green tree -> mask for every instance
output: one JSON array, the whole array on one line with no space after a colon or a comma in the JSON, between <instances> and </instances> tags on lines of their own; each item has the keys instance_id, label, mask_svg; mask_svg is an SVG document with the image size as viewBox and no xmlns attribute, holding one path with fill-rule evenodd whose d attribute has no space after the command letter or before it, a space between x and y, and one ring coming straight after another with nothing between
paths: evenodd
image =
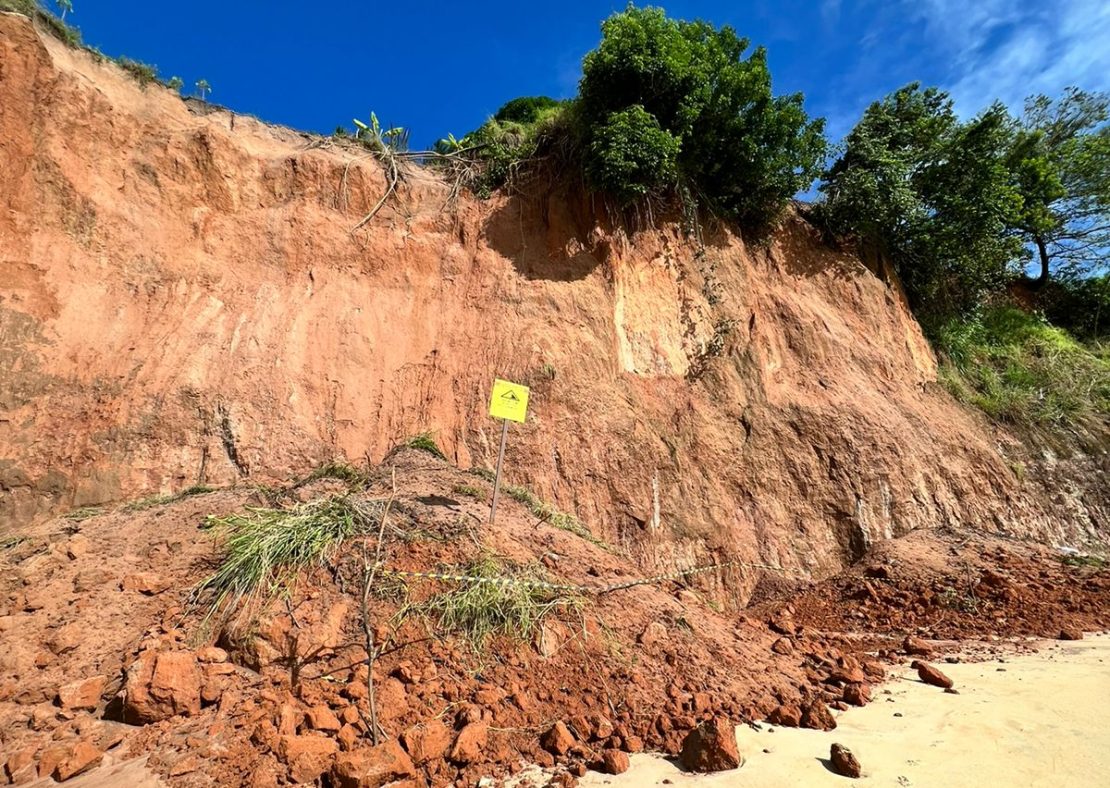
<instances>
[{"instance_id":1,"label":"green tree","mask_svg":"<svg viewBox=\"0 0 1110 788\"><path fill-rule=\"evenodd\" d=\"M824 155L823 120L810 120L804 111L800 94L774 98L765 53L761 48L744 57L750 43L731 28L669 19L661 9L630 7L603 22L601 45L584 57L577 119L585 150L585 171L593 186L622 195L645 194L676 181L720 213L753 228L766 228L795 193L809 187ZM633 162L622 148L630 141L634 126L639 136L658 146ZM644 116L651 117L665 137L650 130Z\"/></svg>"},{"instance_id":2,"label":"green tree","mask_svg":"<svg viewBox=\"0 0 1110 788\"><path fill-rule=\"evenodd\" d=\"M1020 243L1008 229L1023 203L1006 164L1011 131L1007 112L998 104L964 124L954 114L948 94L913 83L872 104L846 139L839 157L825 174L821 188L826 198L822 210L832 230L875 245L890 258L925 329L933 330L951 317L970 313L980 304L985 293L1002 287L1010 272L1010 264L1020 253Z\"/></svg>"},{"instance_id":3,"label":"green tree","mask_svg":"<svg viewBox=\"0 0 1110 788\"><path fill-rule=\"evenodd\" d=\"M1015 130L1009 156L1009 165L1023 200L1023 206L1013 224L1022 239L1036 250L1039 272L1036 281L1040 286L1047 282L1054 266L1065 275L1085 275L1095 268L1105 267L1110 244L1110 94L1086 92L1070 87L1055 101L1044 95L1030 97Z\"/></svg>"},{"instance_id":4,"label":"green tree","mask_svg":"<svg viewBox=\"0 0 1110 788\"><path fill-rule=\"evenodd\" d=\"M178 76L172 76L167 83L167 87L175 91L180 91L184 84L183 80Z\"/></svg>"},{"instance_id":5,"label":"green tree","mask_svg":"<svg viewBox=\"0 0 1110 788\"><path fill-rule=\"evenodd\" d=\"M206 101L207 95L211 90L211 87L208 81L202 78L195 83L196 88L202 101Z\"/></svg>"},{"instance_id":6,"label":"green tree","mask_svg":"<svg viewBox=\"0 0 1110 788\"><path fill-rule=\"evenodd\" d=\"M61 20L64 21L68 12L73 12L73 5L72 0L56 0L57 5L61 11Z\"/></svg>"}]
</instances>

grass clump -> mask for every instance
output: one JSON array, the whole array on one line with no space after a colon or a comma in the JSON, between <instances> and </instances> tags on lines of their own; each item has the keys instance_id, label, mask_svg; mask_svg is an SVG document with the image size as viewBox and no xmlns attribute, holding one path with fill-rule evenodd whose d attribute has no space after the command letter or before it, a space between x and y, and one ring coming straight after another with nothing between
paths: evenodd
<instances>
[{"instance_id":1,"label":"grass clump","mask_svg":"<svg viewBox=\"0 0 1110 788\"><path fill-rule=\"evenodd\" d=\"M216 488L201 484L196 484L175 494L152 496L127 503L123 507L123 511L128 512L143 511L158 506L168 505L190 497L206 494L216 491Z\"/></svg>"},{"instance_id":2,"label":"grass clump","mask_svg":"<svg viewBox=\"0 0 1110 788\"><path fill-rule=\"evenodd\" d=\"M211 593L210 612L230 613L259 598L267 599L289 590L300 574L329 563L345 540L368 531L373 520L368 511L348 496L334 496L325 499L298 504L288 509L249 508L246 513L207 518L206 527L222 539L223 557L217 570L197 586L195 594Z\"/></svg>"},{"instance_id":3,"label":"grass clump","mask_svg":"<svg viewBox=\"0 0 1110 788\"><path fill-rule=\"evenodd\" d=\"M1050 324L1043 317L1007 305L988 308L972 319L952 321L940 330L937 344L942 356L940 379L957 398L981 409L994 420L1027 426L1075 427L1093 419L1110 417L1110 356L1098 347L1081 344L1066 331Z\"/></svg>"},{"instance_id":4,"label":"grass clump","mask_svg":"<svg viewBox=\"0 0 1110 788\"><path fill-rule=\"evenodd\" d=\"M348 463L341 461L332 461L316 468L296 486L302 486L316 480L327 479L345 482L353 488L365 486L368 481L366 474Z\"/></svg>"},{"instance_id":5,"label":"grass clump","mask_svg":"<svg viewBox=\"0 0 1110 788\"><path fill-rule=\"evenodd\" d=\"M158 80L157 73L157 67L123 56L116 60L117 64L137 81L144 88Z\"/></svg>"},{"instance_id":6,"label":"grass clump","mask_svg":"<svg viewBox=\"0 0 1110 788\"><path fill-rule=\"evenodd\" d=\"M1081 568L1088 567L1098 569L1103 569L1107 567L1108 563L1107 559L1093 555L1080 555L1065 555L1060 557L1061 563L1068 567Z\"/></svg>"},{"instance_id":7,"label":"grass clump","mask_svg":"<svg viewBox=\"0 0 1110 788\"><path fill-rule=\"evenodd\" d=\"M484 501L487 497L487 493L480 488L471 485L457 484L452 488L455 494L473 498L480 501Z\"/></svg>"},{"instance_id":8,"label":"grass clump","mask_svg":"<svg viewBox=\"0 0 1110 788\"><path fill-rule=\"evenodd\" d=\"M574 534L598 546L608 548L603 542L595 537L589 529L574 515L560 511L550 504L538 498L532 491L525 487L510 485L503 488L505 494L514 500L526 506L531 513L538 518L556 527Z\"/></svg>"},{"instance_id":9,"label":"grass clump","mask_svg":"<svg viewBox=\"0 0 1110 788\"><path fill-rule=\"evenodd\" d=\"M64 519L76 522L81 522L101 514L105 511L100 507L83 507L64 514Z\"/></svg>"},{"instance_id":10,"label":"grass clump","mask_svg":"<svg viewBox=\"0 0 1110 788\"><path fill-rule=\"evenodd\" d=\"M447 457L435 442L433 435L430 431L426 431L415 436L406 441L405 446L426 452L442 460L447 460Z\"/></svg>"},{"instance_id":11,"label":"grass clump","mask_svg":"<svg viewBox=\"0 0 1110 788\"><path fill-rule=\"evenodd\" d=\"M520 583L495 583L469 582L434 596L416 606L417 611L434 621L437 628L443 631L461 634L476 650L480 650L491 637L503 636L527 642L536 635L546 617L560 611L580 610L583 603L579 596ZM538 568L514 566L487 555L467 565L453 568L458 573L477 578L506 578L523 581L541 581L545 578Z\"/></svg>"}]
</instances>

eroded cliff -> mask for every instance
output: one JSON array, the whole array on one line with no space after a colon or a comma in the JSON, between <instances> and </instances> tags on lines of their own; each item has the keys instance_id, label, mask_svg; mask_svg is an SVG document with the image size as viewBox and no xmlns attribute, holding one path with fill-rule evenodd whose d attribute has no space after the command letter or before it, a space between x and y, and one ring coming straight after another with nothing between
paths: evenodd
<instances>
[{"instance_id":1,"label":"eroded cliff","mask_svg":"<svg viewBox=\"0 0 1110 788\"><path fill-rule=\"evenodd\" d=\"M896 287L850 254L831 251L805 221L793 213L767 245L754 246L721 229L700 249L673 226L628 234L612 227L581 201L522 197L449 201L449 188L427 172L411 171L396 199L358 233L350 231L386 188L380 167L368 155L223 111L201 114L161 87L142 89L114 66L38 36L26 18L3 14L0 25L0 529L63 510L205 483L217 485L291 477L334 457L379 462L394 445L427 430L459 466L492 465L499 427L485 414L489 385L496 375L533 386L532 416L510 434L508 476L581 519L648 569L728 555L827 572L855 558L875 539L953 523L1055 542L1099 541L1106 534L1106 458L1025 457L1016 442L957 404L935 382L935 361ZM733 593L751 591L736 577Z\"/></svg>"}]
</instances>

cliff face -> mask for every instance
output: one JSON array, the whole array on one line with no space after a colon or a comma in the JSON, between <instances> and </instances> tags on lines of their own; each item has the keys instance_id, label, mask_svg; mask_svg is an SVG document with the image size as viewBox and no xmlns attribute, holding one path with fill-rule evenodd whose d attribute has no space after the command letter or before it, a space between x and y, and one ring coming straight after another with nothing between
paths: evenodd
<instances>
[{"instance_id":1,"label":"cliff face","mask_svg":"<svg viewBox=\"0 0 1110 788\"><path fill-rule=\"evenodd\" d=\"M1096 460L1053 461L1056 477L1039 465L1017 475L1006 436L993 433L935 384L935 360L896 290L854 257L829 250L802 219L790 216L768 246L754 247L722 230L700 250L673 227L628 236L595 219L589 207L559 199L448 200L448 188L427 173L410 172L399 196L359 233L349 231L380 197L386 184L377 163L364 155L225 112L197 114L166 89L141 89L115 67L39 37L25 18L4 14L0 19L0 523L3 529L57 511L190 486L285 478L337 457L378 460L405 438L427 430L460 466L493 465L500 425L485 415L489 386L496 375L533 387L531 418L511 430L506 472L650 567L683 564L721 553L826 571L854 558L873 540L949 523L1056 541L1094 540L1106 535L1107 494Z\"/></svg>"}]
</instances>

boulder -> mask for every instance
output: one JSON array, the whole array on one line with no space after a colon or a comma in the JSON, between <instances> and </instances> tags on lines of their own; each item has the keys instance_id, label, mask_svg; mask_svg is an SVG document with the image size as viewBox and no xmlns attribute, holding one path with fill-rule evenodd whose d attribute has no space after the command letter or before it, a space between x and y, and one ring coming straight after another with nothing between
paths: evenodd
<instances>
[{"instance_id":1,"label":"boulder","mask_svg":"<svg viewBox=\"0 0 1110 788\"><path fill-rule=\"evenodd\" d=\"M330 772L331 784L337 788L378 788L397 781L408 779L416 775L416 767L397 741L391 740L375 747L359 749L337 756Z\"/></svg>"},{"instance_id":2,"label":"boulder","mask_svg":"<svg viewBox=\"0 0 1110 788\"><path fill-rule=\"evenodd\" d=\"M58 689L56 701L58 706L67 711L88 710L95 710L99 704L101 695L107 682L107 676L100 675L67 684Z\"/></svg>"},{"instance_id":3,"label":"boulder","mask_svg":"<svg viewBox=\"0 0 1110 788\"><path fill-rule=\"evenodd\" d=\"M772 645L772 651L780 655L788 655L792 654L794 650L794 646L791 640L785 637L779 637Z\"/></svg>"},{"instance_id":4,"label":"boulder","mask_svg":"<svg viewBox=\"0 0 1110 788\"><path fill-rule=\"evenodd\" d=\"M786 727L799 727L801 723L802 711L800 707L792 704L783 704L773 710L767 719L769 723Z\"/></svg>"},{"instance_id":5,"label":"boulder","mask_svg":"<svg viewBox=\"0 0 1110 788\"><path fill-rule=\"evenodd\" d=\"M933 652L932 648L923 640L917 637L907 635L903 642L902 648L905 653L912 656L931 657Z\"/></svg>"},{"instance_id":6,"label":"boulder","mask_svg":"<svg viewBox=\"0 0 1110 788\"><path fill-rule=\"evenodd\" d=\"M831 744L830 759L832 767L835 772L843 776L855 779L861 776L861 768L857 758L848 748L838 743Z\"/></svg>"},{"instance_id":7,"label":"boulder","mask_svg":"<svg viewBox=\"0 0 1110 788\"><path fill-rule=\"evenodd\" d=\"M331 709L327 705L319 704L308 709L306 713L306 720L309 727L314 730L329 732L338 732L342 726L341 722Z\"/></svg>"},{"instance_id":8,"label":"boulder","mask_svg":"<svg viewBox=\"0 0 1110 788\"><path fill-rule=\"evenodd\" d=\"M124 689L123 719L130 724L143 724L161 721L178 715L195 716L200 712L202 675L194 653L185 651L171 652L145 651L127 670Z\"/></svg>"},{"instance_id":9,"label":"boulder","mask_svg":"<svg viewBox=\"0 0 1110 788\"><path fill-rule=\"evenodd\" d=\"M444 723L434 718L427 722L413 726L404 731L401 736L401 742L411 758L417 764L421 764L441 758L452 743L451 732Z\"/></svg>"},{"instance_id":10,"label":"boulder","mask_svg":"<svg viewBox=\"0 0 1110 788\"><path fill-rule=\"evenodd\" d=\"M638 641L641 645L649 647L662 641L667 639L667 630L665 625L660 622L653 622L648 624L638 637Z\"/></svg>"},{"instance_id":11,"label":"boulder","mask_svg":"<svg viewBox=\"0 0 1110 788\"><path fill-rule=\"evenodd\" d=\"M1083 639L1083 632L1079 629L1075 627L1065 627L1059 632L1058 639L1061 640L1074 641Z\"/></svg>"},{"instance_id":12,"label":"boulder","mask_svg":"<svg viewBox=\"0 0 1110 788\"><path fill-rule=\"evenodd\" d=\"M616 775L621 774L628 770L630 763L628 755L617 749L610 748L603 751L599 760L594 763L593 768L597 771L604 774Z\"/></svg>"},{"instance_id":13,"label":"boulder","mask_svg":"<svg viewBox=\"0 0 1110 788\"><path fill-rule=\"evenodd\" d=\"M919 678L925 683L934 686L946 689L953 687L954 682L937 668L923 661L916 660L910 665L917 670Z\"/></svg>"},{"instance_id":14,"label":"boulder","mask_svg":"<svg viewBox=\"0 0 1110 788\"><path fill-rule=\"evenodd\" d=\"M289 775L296 784L313 783L332 766L332 762L338 750L338 744L331 738L313 735L284 735L279 738L277 752L278 756L289 768Z\"/></svg>"},{"instance_id":15,"label":"boulder","mask_svg":"<svg viewBox=\"0 0 1110 788\"><path fill-rule=\"evenodd\" d=\"M803 709L800 721L800 727L817 730L834 730L837 726L836 721L827 706L821 700L814 700Z\"/></svg>"},{"instance_id":16,"label":"boulder","mask_svg":"<svg viewBox=\"0 0 1110 788\"><path fill-rule=\"evenodd\" d=\"M704 722L689 732L683 741L680 756L681 765L689 771L702 773L724 771L738 768L743 762L738 751L734 725L730 720L720 717L716 717Z\"/></svg>"},{"instance_id":17,"label":"boulder","mask_svg":"<svg viewBox=\"0 0 1110 788\"><path fill-rule=\"evenodd\" d=\"M489 726L487 722L473 722L463 727L458 734L448 756L452 762L463 764L473 763L479 759L487 743Z\"/></svg>"},{"instance_id":18,"label":"boulder","mask_svg":"<svg viewBox=\"0 0 1110 788\"><path fill-rule=\"evenodd\" d=\"M863 706L871 701L871 690L869 685L865 683L853 683L846 686L843 692L843 700L847 703L856 706Z\"/></svg>"},{"instance_id":19,"label":"boulder","mask_svg":"<svg viewBox=\"0 0 1110 788\"><path fill-rule=\"evenodd\" d=\"M159 594L169 588L170 582L156 573L148 572L141 572L125 575L121 582L121 590L136 592L144 595L151 596Z\"/></svg>"},{"instance_id":20,"label":"boulder","mask_svg":"<svg viewBox=\"0 0 1110 788\"><path fill-rule=\"evenodd\" d=\"M92 768L100 763L103 757L103 752L90 742L82 741L74 745L69 750L67 757L55 766L51 776L58 782L64 782Z\"/></svg>"},{"instance_id":21,"label":"boulder","mask_svg":"<svg viewBox=\"0 0 1110 788\"><path fill-rule=\"evenodd\" d=\"M556 756L561 756L566 754L575 744L575 739L564 722L558 720L541 738L540 744L546 750Z\"/></svg>"}]
</instances>

